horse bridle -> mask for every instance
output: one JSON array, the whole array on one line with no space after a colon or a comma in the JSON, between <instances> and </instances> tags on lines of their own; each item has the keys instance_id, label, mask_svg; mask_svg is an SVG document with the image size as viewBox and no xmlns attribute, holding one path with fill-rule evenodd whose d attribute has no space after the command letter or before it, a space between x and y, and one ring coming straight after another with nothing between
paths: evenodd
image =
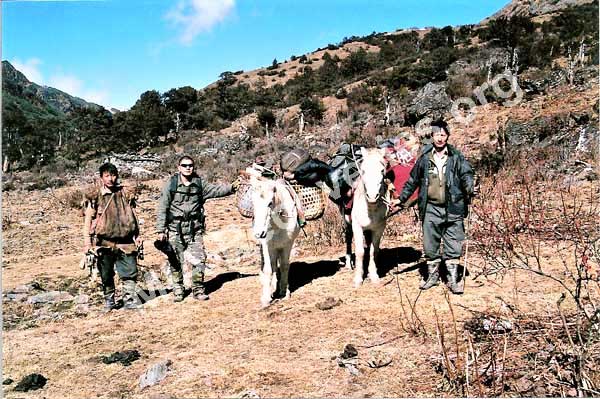
<instances>
[{"instance_id":1,"label":"horse bridle","mask_svg":"<svg viewBox=\"0 0 600 399\"><path fill-rule=\"evenodd\" d=\"M353 147L352 150L352 156L354 161L357 166L357 167L359 174L359 178L363 188L365 197L367 199L367 203L369 203L369 199L366 188L361 167L361 166L356 159ZM382 195L385 190L385 183L384 185L385 174L383 174L380 183L380 187L379 191L376 196L375 200L372 202L377 203L380 199L384 199ZM361 165L362 163L362 159L361 159ZM384 201L385 203L385 198Z\"/></svg>"},{"instance_id":2,"label":"horse bridle","mask_svg":"<svg viewBox=\"0 0 600 399\"><path fill-rule=\"evenodd\" d=\"M271 223L273 219L273 214L275 211L277 216L277 217L284 218L289 218L293 216L284 213L284 209L281 209L280 205L281 201L278 195L277 188L273 193L273 197L271 202L268 207L265 217L264 223L265 229L268 225L267 226L267 222ZM276 211L277 207L280 210Z\"/></svg>"},{"instance_id":3,"label":"horse bridle","mask_svg":"<svg viewBox=\"0 0 600 399\"><path fill-rule=\"evenodd\" d=\"M366 198L368 203L375 203L379 201L380 199L382 200L384 199L382 194L384 194L385 190L385 185L384 183L385 175L382 176L379 187L380 187L378 192L373 202L369 202L370 199L367 193L367 192L365 184L361 174L361 184L362 182L365 198Z\"/></svg>"}]
</instances>

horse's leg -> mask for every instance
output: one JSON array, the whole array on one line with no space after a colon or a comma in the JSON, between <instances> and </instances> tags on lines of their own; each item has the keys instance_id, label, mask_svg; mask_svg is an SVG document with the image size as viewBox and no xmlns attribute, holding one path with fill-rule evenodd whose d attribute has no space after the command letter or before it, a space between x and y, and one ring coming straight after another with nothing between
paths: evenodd
<instances>
[{"instance_id":1,"label":"horse's leg","mask_svg":"<svg viewBox=\"0 0 600 399\"><path fill-rule=\"evenodd\" d=\"M276 296L278 292L278 283L280 280L281 268L280 270L281 260L281 251L282 250L278 249L274 251L274 261L272 262L273 268L273 273L271 281L271 289L272 297Z\"/></svg>"},{"instance_id":2,"label":"horse's leg","mask_svg":"<svg viewBox=\"0 0 600 399\"><path fill-rule=\"evenodd\" d=\"M344 228L345 238L346 249L345 260L345 267L348 271L352 270L352 243L353 233L351 223L347 220L345 220L345 230Z\"/></svg>"},{"instance_id":3,"label":"horse's leg","mask_svg":"<svg viewBox=\"0 0 600 399\"><path fill-rule=\"evenodd\" d=\"M289 275L290 261L289 261L291 250L291 246L281 250L281 255L279 269L280 267L280 275L278 296L286 299L290 297L289 283L288 279Z\"/></svg>"},{"instance_id":4,"label":"horse's leg","mask_svg":"<svg viewBox=\"0 0 600 399\"><path fill-rule=\"evenodd\" d=\"M355 224L353 223L352 227L352 231L354 236L355 248L355 265L354 286L357 288L362 284L363 280L364 267L363 263L365 250L364 243L364 234L361 227L357 223Z\"/></svg>"},{"instance_id":5,"label":"horse's leg","mask_svg":"<svg viewBox=\"0 0 600 399\"><path fill-rule=\"evenodd\" d=\"M272 299L272 294L271 283L273 275L274 267L273 262L275 257L274 254L271 254L268 247L268 243L264 242L260 244L261 246L263 257L263 263L262 268L260 274L260 279L262 288L261 303L262 306L265 307L269 305Z\"/></svg>"},{"instance_id":6,"label":"horse's leg","mask_svg":"<svg viewBox=\"0 0 600 399\"><path fill-rule=\"evenodd\" d=\"M377 270L377 264L379 252L379 248L380 244L383 234L384 229L380 229L371 233L372 238L370 251L371 255L368 268L368 276L372 283L377 284L381 281L380 280Z\"/></svg>"}]
</instances>

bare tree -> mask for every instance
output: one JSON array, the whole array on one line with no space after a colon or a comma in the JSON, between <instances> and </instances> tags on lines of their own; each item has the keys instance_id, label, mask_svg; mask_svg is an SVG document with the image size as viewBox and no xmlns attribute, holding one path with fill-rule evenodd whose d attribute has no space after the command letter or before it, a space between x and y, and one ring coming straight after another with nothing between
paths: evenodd
<instances>
[{"instance_id":1,"label":"bare tree","mask_svg":"<svg viewBox=\"0 0 600 399\"><path fill-rule=\"evenodd\" d=\"M383 96L384 103L385 105L384 126L389 126L391 117L390 115L391 101L391 97L389 93L389 91L386 91Z\"/></svg>"},{"instance_id":2,"label":"bare tree","mask_svg":"<svg viewBox=\"0 0 600 399\"><path fill-rule=\"evenodd\" d=\"M304 116L304 114L301 110L299 117L299 134L301 135L303 132L304 127L305 123Z\"/></svg>"}]
</instances>

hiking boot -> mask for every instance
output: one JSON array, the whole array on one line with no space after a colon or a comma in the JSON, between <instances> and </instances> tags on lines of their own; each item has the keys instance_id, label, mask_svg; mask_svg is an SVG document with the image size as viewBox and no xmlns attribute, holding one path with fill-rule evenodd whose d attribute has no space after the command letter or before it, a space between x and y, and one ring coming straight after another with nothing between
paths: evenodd
<instances>
[{"instance_id":1,"label":"hiking boot","mask_svg":"<svg viewBox=\"0 0 600 399\"><path fill-rule=\"evenodd\" d=\"M458 260L450 260L446 262L446 266L448 273L448 280L447 285L451 292L455 294L459 295L464 293L464 286L461 281L463 279L459 279Z\"/></svg>"},{"instance_id":2,"label":"hiking boot","mask_svg":"<svg viewBox=\"0 0 600 399\"><path fill-rule=\"evenodd\" d=\"M439 285L439 268L441 261L438 260L434 261L427 261L428 276L427 280L422 280L419 288L422 290L426 290L435 286Z\"/></svg>"},{"instance_id":3,"label":"hiking boot","mask_svg":"<svg viewBox=\"0 0 600 399\"><path fill-rule=\"evenodd\" d=\"M133 310L141 308L142 306L136 299L132 297L127 297L129 298L124 298L123 304L123 308L129 310Z\"/></svg>"},{"instance_id":4,"label":"hiking boot","mask_svg":"<svg viewBox=\"0 0 600 399\"><path fill-rule=\"evenodd\" d=\"M115 296L114 292L109 294L104 295L105 304L104 309L105 307L105 311L110 311L118 308L118 306L116 302L115 301Z\"/></svg>"},{"instance_id":5,"label":"hiking boot","mask_svg":"<svg viewBox=\"0 0 600 399\"><path fill-rule=\"evenodd\" d=\"M132 280L124 280L123 283L123 308L129 310L141 308L141 304L137 295L136 290L136 282Z\"/></svg>"},{"instance_id":6,"label":"hiking boot","mask_svg":"<svg viewBox=\"0 0 600 399\"><path fill-rule=\"evenodd\" d=\"M192 294L194 298L194 299L204 301L209 299L209 297L206 293L206 289L203 283L202 285L197 285L192 288Z\"/></svg>"},{"instance_id":7,"label":"hiking boot","mask_svg":"<svg viewBox=\"0 0 600 399\"><path fill-rule=\"evenodd\" d=\"M178 302L182 302L184 299L184 289L182 285L175 285L173 288L173 302L177 303Z\"/></svg>"}]
</instances>

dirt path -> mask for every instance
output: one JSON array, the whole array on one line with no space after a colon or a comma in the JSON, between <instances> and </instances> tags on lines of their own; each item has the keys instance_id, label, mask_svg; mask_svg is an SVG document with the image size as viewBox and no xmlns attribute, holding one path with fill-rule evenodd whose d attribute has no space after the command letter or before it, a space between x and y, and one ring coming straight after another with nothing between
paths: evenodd
<instances>
[{"instance_id":1,"label":"dirt path","mask_svg":"<svg viewBox=\"0 0 600 399\"><path fill-rule=\"evenodd\" d=\"M231 198L225 198L207 203L209 221L206 242L209 254L208 286L211 300L197 303L190 297L175 305L167 294L148 301L141 311L115 311L103 314L99 296L94 294L88 311L67 317L39 320L34 323L14 323L4 331L3 374L17 381L29 373L41 373L49 380L43 390L18 394L5 385L6 397L251 397L388 397L445 395L431 358L439 353L435 335L435 312L447 330L452 329L451 317L443 286L418 294L418 273L413 266L419 255L419 243L384 240L382 284L376 287L367 281L360 289L352 289L352 274L339 269L340 247L300 248L295 251L290 273L291 298L264 309L259 308L260 289L255 245L249 232L250 222L231 208ZM12 194L7 194L5 204L12 213L13 222L4 232L3 292L35 280L54 289L69 282L68 289L85 294L85 273L78 268L80 215L55 205L51 194L39 193L17 211ZM468 280L465 295L450 297L458 322L462 324L476 310L501 309L505 300L535 312L543 312L553 304L560 292L559 287L526 275L515 274L512 281ZM146 259L141 263L144 269L159 270L164 258L151 246L155 191L149 191L139 207L146 247ZM167 378L157 385L140 391L137 378L151 365L167 358L173 362ZM120 364L102 364L99 356L130 349L137 349L142 357L127 367ZM339 365L336 359L347 343L357 347L356 371ZM40 308L37 304L18 308L4 306L5 316L27 319ZM422 321L426 334L415 334L412 330L417 324L408 304L418 298L417 315ZM321 310L316 306L329 297L342 302L328 310ZM386 366L372 369L378 358L392 361Z\"/></svg>"}]
</instances>

